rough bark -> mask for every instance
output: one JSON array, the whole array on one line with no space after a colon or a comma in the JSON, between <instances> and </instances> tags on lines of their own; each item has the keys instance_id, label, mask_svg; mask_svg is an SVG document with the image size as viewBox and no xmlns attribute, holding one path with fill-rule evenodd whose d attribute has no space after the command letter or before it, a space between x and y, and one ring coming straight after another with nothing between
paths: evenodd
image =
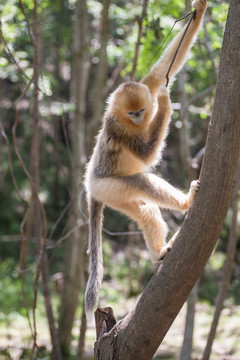
<instances>
[{"instance_id":1,"label":"rough bark","mask_svg":"<svg viewBox=\"0 0 240 360\"><path fill-rule=\"evenodd\" d=\"M157 349L203 270L219 236L229 205L233 188L240 151L240 114L239 110L240 96L240 54L239 50L240 36L240 4L238 0L231 0L224 38L217 85L212 117L209 128L205 153L200 177L201 187L192 207L188 213L174 245L171 251L162 262L137 303L130 313L109 332L100 338L97 342L97 359L151 360Z\"/></svg>"},{"instance_id":2,"label":"rough bark","mask_svg":"<svg viewBox=\"0 0 240 360\"><path fill-rule=\"evenodd\" d=\"M238 194L240 183L240 162L238 168L235 186L232 198L232 222L230 231L228 244L227 251L227 255L223 270L223 273L220 285L218 296L216 300L216 304L215 311L205 350L203 356L202 360L209 360L211 353L212 346L215 336L220 316L224 305L224 301L226 298L231 279L232 271L234 263L234 259L236 252L238 233L237 229L238 227L238 223L237 219L238 213L238 202L239 198Z\"/></svg>"}]
</instances>

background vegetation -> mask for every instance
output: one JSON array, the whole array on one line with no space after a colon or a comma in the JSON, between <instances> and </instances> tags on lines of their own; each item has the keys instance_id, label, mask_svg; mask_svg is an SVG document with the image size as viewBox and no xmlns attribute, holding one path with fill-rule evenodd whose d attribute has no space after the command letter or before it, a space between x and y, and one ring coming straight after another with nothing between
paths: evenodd
<instances>
[{"instance_id":1,"label":"background vegetation","mask_svg":"<svg viewBox=\"0 0 240 360\"><path fill-rule=\"evenodd\" d=\"M186 1L144 1L148 12L144 12L141 0L129 2L118 0L107 1L55 0L3 0L0 6L0 127L0 199L0 359L49 359L53 348L53 358L91 358L95 333L90 325L84 347L86 328L82 299L87 275L87 260L85 255L87 244L87 215L82 184L84 167L94 144L94 138L100 125L105 100L118 84L131 78L139 79L145 75L183 23L178 22L163 47L159 48L175 20L187 12L190 4ZM172 87L171 95L174 111L170 134L161 165L156 170L173 184L186 189L192 178L198 178L213 101L224 29L229 2L212 0L209 4L203 27L185 67ZM117 213L106 209L104 225L104 254L105 276L100 302L101 306L112 305L119 318L125 315L154 272L154 266L150 261L141 235L133 224ZM234 210L230 209L217 246L199 282L194 345L192 358L201 360L221 281ZM239 279L240 265L240 252L235 243L236 253L225 308L211 359L240 359L240 349L237 339L240 334L234 321L239 315L240 291ZM184 332L184 312L180 316L157 356L175 359L179 356ZM165 211L164 216L170 226L170 236L181 225L183 218L179 213ZM138 29L142 29L141 41L138 48ZM135 74L134 58L138 60ZM57 351L60 346L62 355Z\"/></svg>"}]
</instances>

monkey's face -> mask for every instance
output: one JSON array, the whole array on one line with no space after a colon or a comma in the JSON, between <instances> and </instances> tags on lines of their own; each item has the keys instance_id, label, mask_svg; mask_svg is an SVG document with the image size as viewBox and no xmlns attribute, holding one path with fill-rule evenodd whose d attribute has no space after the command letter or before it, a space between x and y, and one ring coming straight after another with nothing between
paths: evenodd
<instances>
[{"instance_id":1,"label":"monkey's face","mask_svg":"<svg viewBox=\"0 0 240 360\"><path fill-rule=\"evenodd\" d=\"M130 82L122 85L117 89L114 95L114 100L113 105L117 110L118 115L118 119L122 118L136 125L142 124L147 117L151 108L151 95L149 91L147 86L143 84L134 82Z\"/></svg>"},{"instance_id":2,"label":"monkey's face","mask_svg":"<svg viewBox=\"0 0 240 360\"><path fill-rule=\"evenodd\" d=\"M144 114L146 110L147 109L144 108L140 109L140 110L136 112L132 111L128 111L127 114L132 122L137 125L141 124L144 118Z\"/></svg>"}]
</instances>

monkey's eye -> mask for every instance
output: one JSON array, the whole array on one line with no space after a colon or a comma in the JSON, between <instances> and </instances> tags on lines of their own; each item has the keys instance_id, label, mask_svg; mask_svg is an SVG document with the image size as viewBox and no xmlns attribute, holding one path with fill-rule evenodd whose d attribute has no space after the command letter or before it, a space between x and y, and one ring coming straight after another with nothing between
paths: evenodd
<instances>
[{"instance_id":1,"label":"monkey's eye","mask_svg":"<svg viewBox=\"0 0 240 360\"><path fill-rule=\"evenodd\" d=\"M137 112L128 112L126 113L130 116L138 116L144 112L145 110L145 108L143 108Z\"/></svg>"}]
</instances>

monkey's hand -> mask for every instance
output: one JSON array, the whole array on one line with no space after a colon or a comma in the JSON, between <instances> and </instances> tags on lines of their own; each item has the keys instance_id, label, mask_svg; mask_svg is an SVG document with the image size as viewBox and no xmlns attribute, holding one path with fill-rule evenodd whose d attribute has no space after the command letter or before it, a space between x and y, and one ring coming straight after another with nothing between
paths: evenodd
<instances>
[{"instance_id":1,"label":"monkey's hand","mask_svg":"<svg viewBox=\"0 0 240 360\"><path fill-rule=\"evenodd\" d=\"M166 86L164 85L159 88L158 100L158 104L159 108L158 109L158 113L162 113L163 114L167 112L168 109L171 113L171 104L169 92Z\"/></svg>"},{"instance_id":2,"label":"monkey's hand","mask_svg":"<svg viewBox=\"0 0 240 360\"><path fill-rule=\"evenodd\" d=\"M166 86L165 85L161 85L163 86L160 86L159 91L158 98L163 96L164 97L170 98L169 97L169 92Z\"/></svg>"},{"instance_id":3,"label":"monkey's hand","mask_svg":"<svg viewBox=\"0 0 240 360\"><path fill-rule=\"evenodd\" d=\"M203 14L206 9L207 5L207 1L205 0L194 0L192 3L192 7L196 9L197 14Z\"/></svg>"}]
</instances>

